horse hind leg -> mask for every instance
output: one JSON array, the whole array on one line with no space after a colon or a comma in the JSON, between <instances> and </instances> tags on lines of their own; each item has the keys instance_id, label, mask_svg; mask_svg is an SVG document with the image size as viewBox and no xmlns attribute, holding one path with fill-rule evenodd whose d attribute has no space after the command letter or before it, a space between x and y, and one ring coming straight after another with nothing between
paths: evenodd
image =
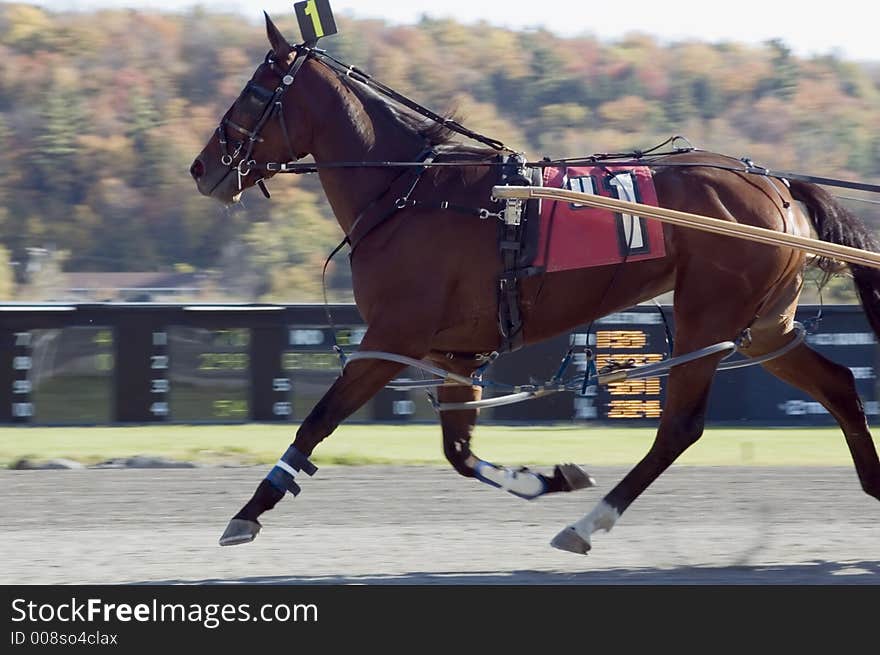
<instances>
[{"instance_id":1,"label":"horse hind leg","mask_svg":"<svg viewBox=\"0 0 880 655\"><path fill-rule=\"evenodd\" d=\"M712 380L721 354L696 360L673 368L670 373L667 389L667 401L655 439L649 451L605 497L584 517L560 531L550 543L554 548L585 555L591 548L591 535L598 530L610 531L620 517L633 501L642 493L689 447L697 441L703 433L706 407ZM707 344L703 343L679 352L689 352ZM680 338L675 349L686 344Z\"/></svg>"},{"instance_id":2,"label":"horse hind leg","mask_svg":"<svg viewBox=\"0 0 880 655\"><path fill-rule=\"evenodd\" d=\"M599 529L609 531L629 505L702 434L709 391L719 356L703 359L671 369L667 390L667 402L656 439L648 453L627 475L590 513L558 534L551 543L556 548L586 555L591 547L590 536ZM855 386L854 377L849 369L825 358L802 343L785 354L764 364L765 368L781 379L803 390L818 400L836 418L844 433L863 489L871 496L880 499L880 463ZM757 356L776 350L793 337L790 332L777 334L775 339L759 338L753 340L746 354ZM700 345L695 343L682 351L695 350ZM685 345L680 337L675 349Z\"/></svg>"},{"instance_id":3,"label":"horse hind leg","mask_svg":"<svg viewBox=\"0 0 880 655\"><path fill-rule=\"evenodd\" d=\"M723 355L719 353L674 366L670 371L666 388L666 401L655 438L648 452L590 512L558 533L550 543L554 548L585 555L591 548L591 535L599 530L610 531L622 514L688 448L699 440L703 433L709 395L718 364ZM676 292L676 321L678 332L673 356L683 355L734 337L736 331L747 324L753 310L743 299L729 298L725 305L708 308L704 299L711 296L702 285L706 283L718 284L718 276L684 274Z\"/></svg>"},{"instance_id":4,"label":"horse hind leg","mask_svg":"<svg viewBox=\"0 0 880 655\"><path fill-rule=\"evenodd\" d=\"M763 364L764 368L778 378L805 392L822 404L837 421L840 426L852 457L861 486L866 493L880 500L880 463L859 396L856 389L854 376L851 370L826 358L805 344L801 344L788 353ZM758 355L762 352L751 352L755 342L747 354ZM772 350L761 344L763 350L768 352Z\"/></svg>"},{"instance_id":5,"label":"horse hind leg","mask_svg":"<svg viewBox=\"0 0 880 655\"><path fill-rule=\"evenodd\" d=\"M549 493L574 491L596 485L594 479L576 464L570 463L556 465L551 476L531 471L525 467L502 467L477 457L471 449L471 442L478 417L479 410L467 408L440 412L444 454L449 462L457 472L466 477L475 478L491 486L502 489L518 497L530 500ZM458 403L480 400L483 388L476 386L454 385L444 385L438 388L438 400L442 403Z\"/></svg>"}]
</instances>

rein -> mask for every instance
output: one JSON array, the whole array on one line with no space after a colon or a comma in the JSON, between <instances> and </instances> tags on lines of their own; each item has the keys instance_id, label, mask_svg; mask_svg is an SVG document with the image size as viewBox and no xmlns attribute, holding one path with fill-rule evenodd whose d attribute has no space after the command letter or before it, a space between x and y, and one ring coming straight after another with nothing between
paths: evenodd
<instances>
[{"instance_id":1,"label":"rein","mask_svg":"<svg viewBox=\"0 0 880 655\"><path fill-rule=\"evenodd\" d=\"M880 185L776 170L755 165L751 160L742 159L744 166L686 162L664 162L646 158L640 158L639 153L635 152L626 157L595 155L580 158L546 159L535 161L526 161L524 165L529 168L572 167L610 163L616 166L642 166L680 168L710 168L758 176L798 180L828 186L880 193ZM320 169L376 167L374 168L408 168L417 166L438 167L475 167L479 166L502 167L504 163L494 162L478 162L469 161L454 161L434 162L427 164L416 162L386 161L361 161L314 163L289 162L275 165L274 172L298 174L316 173ZM695 146L657 154L652 157L658 157L689 152L705 152ZM844 198L867 202L878 202L857 198Z\"/></svg>"},{"instance_id":2,"label":"rein","mask_svg":"<svg viewBox=\"0 0 880 655\"><path fill-rule=\"evenodd\" d=\"M662 157L690 152L706 152L689 144L683 136L676 135L646 151L636 150L629 153L600 153L583 157L551 159L546 157L536 161L525 161L523 165L528 168L540 168L586 166L608 163L618 166L643 166L677 168L689 168L702 167L773 178L790 179L841 188L880 193L880 185L771 169L756 165L748 158L742 157L743 166L686 162L670 162L656 161ZM295 161L267 164L267 170L280 173L303 174L317 173L321 169L368 168L407 168L419 166L434 167L475 167L479 166L504 167L504 162L477 162L468 160L424 163L415 161L352 161L315 163ZM689 145L662 152L655 152L661 147L674 143L680 139ZM852 200L874 203L879 202L856 198L844 198ZM438 122L446 124L441 117Z\"/></svg>"}]
</instances>

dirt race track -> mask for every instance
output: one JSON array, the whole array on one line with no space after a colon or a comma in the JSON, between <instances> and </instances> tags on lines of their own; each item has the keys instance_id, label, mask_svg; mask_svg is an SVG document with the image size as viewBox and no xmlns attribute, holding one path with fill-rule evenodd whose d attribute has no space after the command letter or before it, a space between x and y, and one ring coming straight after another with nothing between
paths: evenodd
<instances>
[{"instance_id":1,"label":"dirt race track","mask_svg":"<svg viewBox=\"0 0 880 655\"><path fill-rule=\"evenodd\" d=\"M157 470L1 471L3 502L0 508L0 583L191 583L246 582L295 584L880 584L880 503L861 492L852 468L675 467L666 473L630 509L611 532L594 535L592 552L586 557L554 550L548 543L558 530L583 515L626 472L621 468L591 469L600 487L526 502L457 475L450 469L418 467L326 467L302 483L302 495L287 498L263 519L263 532L249 545L221 548L216 543L228 519L248 497L268 467Z\"/></svg>"}]
</instances>

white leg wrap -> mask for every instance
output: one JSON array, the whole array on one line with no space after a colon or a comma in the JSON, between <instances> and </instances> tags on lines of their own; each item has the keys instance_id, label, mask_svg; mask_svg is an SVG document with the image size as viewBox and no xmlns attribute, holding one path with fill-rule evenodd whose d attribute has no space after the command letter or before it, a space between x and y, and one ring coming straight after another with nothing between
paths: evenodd
<instances>
[{"instance_id":1,"label":"white leg wrap","mask_svg":"<svg viewBox=\"0 0 880 655\"><path fill-rule=\"evenodd\" d=\"M614 526L620 515L618 511L603 499L594 508L591 512L575 523L572 526L579 536L589 543L591 535L598 530L602 529L607 532Z\"/></svg>"},{"instance_id":2,"label":"white leg wrap","mask_svg":"<svg viewBox=\"0 0 880 655\"><path fill-rule=\"evenodd\" d=\"M538 475L529 471L517 471L507 467L503 468L496 467L486 462L479 461L475 469L478 478L503 490L526 499L536 498L546 492L546 485Z\"/></svg>"}]
</instances>

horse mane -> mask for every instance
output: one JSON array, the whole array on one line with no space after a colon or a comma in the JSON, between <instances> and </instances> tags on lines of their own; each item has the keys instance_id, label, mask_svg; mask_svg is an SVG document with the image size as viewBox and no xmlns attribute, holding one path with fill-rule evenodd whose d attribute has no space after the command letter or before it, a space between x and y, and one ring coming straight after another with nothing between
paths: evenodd
<instances>
[{"instance_id":1,"label":"horse mane","mask_svg":"<svg viewBox=\"0 0 880 655\"><path fill-rule=\"evenodd\" d=\"M468 150L472 148L454 141L457 133L441 123L421 115L383 95L365 84L357 82L346 76L340 74L331 67L327 67L335 73L344 86L350 90L367 106L374 107L383 114L406 131L422 137L430 146L461 146ZM456 109L454 109L442 115L444 119L461 123L463 119Z\"/></svg>"}]
</instances>

